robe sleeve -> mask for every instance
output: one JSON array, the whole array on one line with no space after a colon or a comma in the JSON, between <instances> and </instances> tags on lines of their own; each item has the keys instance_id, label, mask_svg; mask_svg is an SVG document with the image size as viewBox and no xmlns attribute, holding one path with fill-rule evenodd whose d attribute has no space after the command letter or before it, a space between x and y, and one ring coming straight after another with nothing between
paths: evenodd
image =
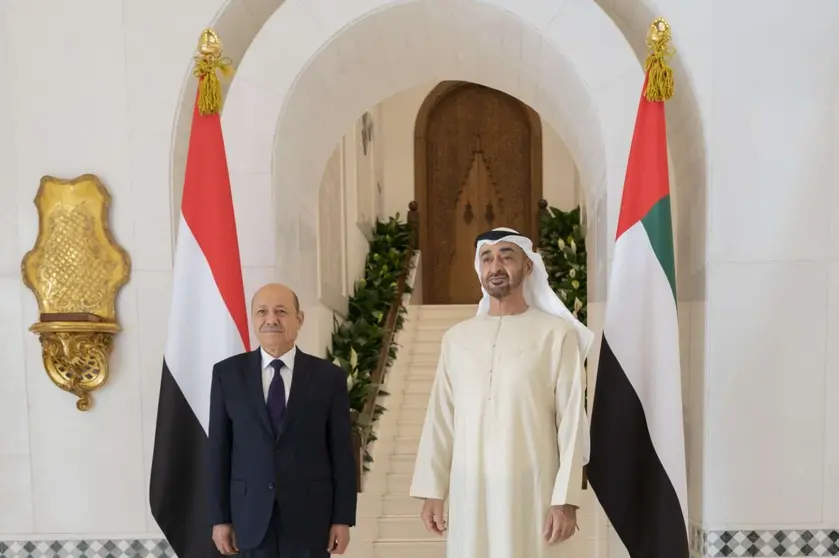
<instances>
[{"instance_id":1,"label":"robe sleeve","mask_svg":"<svg viewBox=\"0 0 839 558\"><path fill-rule=\"evenodd\" d=\"M420 498L445 500L448 494L454 439L454 403L453 392L449 374L447 342L444 336L436 374L433 384L419 444L412 483L409 496Z\"/></svg>"},{"instance_id":2,"label":"robe sleeve","mask_svg":"<svg viewBox=\"0 0 839 558\"><path fill-rule=\"evenodd\" d=\"M582 467L588 462L589 432L588 423L584 403L584 379L585 371L576 335L573 331L566 334L562 344L555 396L557 433L560 466L555 480L551 503L552 506L569 504L580 507L582 498Z\"/></svg>"}]
</instances>

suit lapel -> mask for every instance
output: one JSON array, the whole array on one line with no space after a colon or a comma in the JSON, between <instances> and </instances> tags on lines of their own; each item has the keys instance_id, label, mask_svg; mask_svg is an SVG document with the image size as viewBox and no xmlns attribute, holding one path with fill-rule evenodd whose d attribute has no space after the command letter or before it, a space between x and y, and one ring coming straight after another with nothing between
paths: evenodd
<instances>
[{"instance_id":1,"label":"suit lapel","mask_svg":"<svg viewBox=\"0 0 839 558\"><path fill-rule=\"evenodd\" d=\"M273 437L273 429L271 425L267 409L262 382L262 362L260 349L250 352L247 363L247 369L245 372L246 386L249 402L256 412L268 433Z\"/></svg>"},{"instance_id":2,"label":"suit lapel","mask_svg":"<svg viewBox=\"0 0 839 558\"><path fill-rule=\"evenodd\" d=\"M305 402L308 397L308 393L311 386L312 373L310 363L310 357L298 348L295 358L293 376L289 398L286 412L280 432L278 437L283 435L287 430L293 420L299 413L301 408L305 406Z\"/></svg>"}]
</instances>

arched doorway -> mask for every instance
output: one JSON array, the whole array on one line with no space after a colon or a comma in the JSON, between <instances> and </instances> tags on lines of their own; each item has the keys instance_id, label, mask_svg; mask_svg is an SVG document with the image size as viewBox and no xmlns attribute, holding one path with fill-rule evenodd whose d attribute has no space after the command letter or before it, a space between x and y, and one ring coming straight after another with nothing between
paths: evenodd
<instances>
[{"instance_id":1,"label":"arched doorway","mask_svg":"<svg viewBox=\"0 0 839 558\"><path fill-rule=\"evenodd\" d=\"M468 82L447 81L439 84L427 97L418 114L415 129L415 198L419 204L420 226L420 248L423 253L423 299L425 304L472 304L480 301L481 291L474 273L474 238L481 232L499 226L512 227L534 238L538 237L537 222L537 205L542 196L542 131L539 115L519 100L495 89Z\"/></svg>"},{"instance_id":2,"label":"arched doorway","mask_svg":"<svg viewBox=\"0 0 839 558\"><path fill-rule=\"evenodd\" d=\"M494 4L477 0L442 4L436 0L350 2L335 0L312 0L319 17L310 10L275 10L284 0L262 0L255 18L242 25L243 0L229 0L216 21L237 71L224 108L225 133L233 190L270 208L274 218L247 220L255 244L272 234L278 239L276 261L244 272L282 274L292 265L299 277L318 278L317 250L301 241L301 223L318 213L317 192L326 162L349 125L367 109L399 92L442 79L476 81L512 95L537 110L541 120L559 133L574 158L585 193L590 235L589 326L600 331L612 242L643 71L624 36L594 1L557 4L549 0L506 1ZM575 556L605 556L621 550L589 490L583 507L592 513L580 523L586 535L574 537L568 550ZM173 199L178 199L195 90L184 89L172 153ZM689 79L677 81L690 111L673 117L687 133L702 140L702 117ZM691 230L691 244L697 251L685 276L705 276L705 228ZM670 147L692 165L706 155L704 139L693 148L679 140ZM630 0L615 9L624 17L649 0ZM489 25L501 31L504 41L486 41ZM705 216L705 203L693 203L692 215ZM704 171L693 172L704 197ZM373 542L357 541L368 555L374 554ZM307 40L300 42L300 33L288 33L289 28L306 32ZM234 45L232 30L239 28L239 42ZM278 65L276 52L289 53ZM239 65L239 54L249 52ZM637 32L644 36L646 23ZM253 250L262 259L265 251ZM191 74L184 79L193 85Z\"/></svg>"}]
</instances>

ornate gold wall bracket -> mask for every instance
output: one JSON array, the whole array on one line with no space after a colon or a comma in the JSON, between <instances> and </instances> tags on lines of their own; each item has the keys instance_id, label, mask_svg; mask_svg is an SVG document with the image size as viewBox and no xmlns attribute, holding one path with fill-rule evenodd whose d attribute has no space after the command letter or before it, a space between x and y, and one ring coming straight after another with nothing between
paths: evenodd
<instances>
[{"instance_id":1,"label":"ornate gold wall bracket","mask_svg":"<svg viewBox=\"0 0 839 558\"><path fill-rule=\"evenodd\" d=\"M108 360L114 337L120 330L116 317L116 295L129 278L131 266L129 256L114 240L108 227L108 214L111 196L96 176L87 174L69 181L43 176L35 201L39 216L39 235L34 248L25 255L21 264L23 281L37 298L41 319L30 327L30 331L39 335L44 365L49 377L58 387L78 396L77 408L84 412L91 407L91 392L105 384L109 376Z\"/></svg>"}]
</instances>

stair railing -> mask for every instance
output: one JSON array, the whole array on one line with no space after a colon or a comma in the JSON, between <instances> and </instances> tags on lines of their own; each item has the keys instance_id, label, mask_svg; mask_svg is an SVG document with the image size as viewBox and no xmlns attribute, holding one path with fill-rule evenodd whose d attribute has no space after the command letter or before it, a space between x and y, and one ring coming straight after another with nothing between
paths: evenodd
<instances>
[{"instance_id":1,"label":"stair railing","mask_svg":"<svg viewBox=\"0 0 839 558\"><path fill-rule=\"evenodd\" d=\"M418 232L419 222L418 205L416 201L412 201L409 205L409 211L407 215L407 221L411 228L411 243L405 254L402 270L397 283L396 292L385 319L384 332L377 365L371 375L371 384L373 388L368 395L361 413L351 413L352 431L352 444L356 467L356 481L358 493L363 491L364 457L366 453L375 416L378 396L390 363L390 350L393 345L399 316L403 306L402 301L405 293L414 253L418 248ZM360 424L364 428L357 428Z\"/></svg>"}]
</instances>

